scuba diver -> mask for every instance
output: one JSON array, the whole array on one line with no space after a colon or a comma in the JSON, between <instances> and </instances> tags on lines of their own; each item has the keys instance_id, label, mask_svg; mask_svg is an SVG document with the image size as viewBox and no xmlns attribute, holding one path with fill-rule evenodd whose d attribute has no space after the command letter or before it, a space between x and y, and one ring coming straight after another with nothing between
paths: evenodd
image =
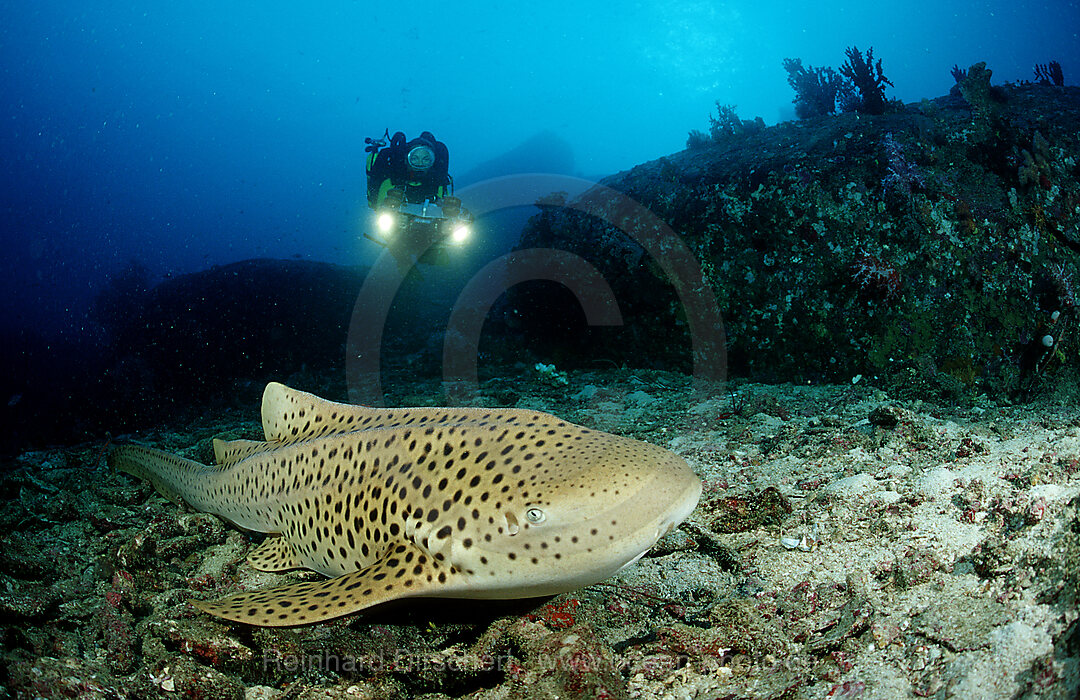
<instances>
[{"instance_id":1,"label":"scuba diver","mask_svg":"<svg viewBox=\"0 0 1080 700\"><path fill-rule=\"evenodd\" d=\"M431 132L426 131L408 143L403 132L397 132L388 140L366 139L368 190L369 207L377 210L393 189L399 190L393 197L400 200L407 195L411 201L420 201L446 195L451 185L448 166L449 156L446 145L436 140Z\"/></svg>"},{"instance_id":2,"label":"scuba diver","mask_svg":"<svg viewBox=\"0 0 1080 700\"><path fill-rule=\"evenodd\" d=\"M470 235L471 216L453 193L453 180L449 173L449 149L428 130L409 141L401 131L389 137L388 129L382 139L365 138L367 157L366 167L368 205L376 214L377 237L365 233L369 239L389 249L402 267L411 267L417 259L438 264L451 260L448 248L462 246Z\"/></svg>"}]
</instances>

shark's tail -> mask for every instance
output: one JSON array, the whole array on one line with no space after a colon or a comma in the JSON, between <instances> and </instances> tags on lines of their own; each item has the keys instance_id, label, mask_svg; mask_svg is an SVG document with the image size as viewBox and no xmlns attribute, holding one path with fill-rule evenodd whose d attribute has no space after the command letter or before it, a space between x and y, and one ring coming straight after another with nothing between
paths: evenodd
<instances>
[{"instance_id":1,"label":"shark's tail","mask_svg":"<svg viewBox=\"0 0 1080 700\"><path fill-rule=\"evenodd\" d=\"M207 473L212 470L200 463L150 448L134 445L126 445L113 448L108 457L109 466L150 482L160 494L177 504L184 502L202 510L205 506L201 497L205 490Z\"/></svg>"}]
</instances>

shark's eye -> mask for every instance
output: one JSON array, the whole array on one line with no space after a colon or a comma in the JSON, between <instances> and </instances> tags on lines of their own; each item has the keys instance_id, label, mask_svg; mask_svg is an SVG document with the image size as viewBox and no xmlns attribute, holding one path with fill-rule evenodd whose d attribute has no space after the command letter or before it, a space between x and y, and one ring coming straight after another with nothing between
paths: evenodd
<instances>
[{"instance_id":1,"label":"shark's eye","mask_svg":"<svg viewBox=\"0 0 1080 700\"><path fill-rule=\"evenodd\" d=\"M525 516L528 521L533 524L537 524L542 522L545 520L546 516L543 510L535 507L526 509Z\"/></svg>"}]
</instances>

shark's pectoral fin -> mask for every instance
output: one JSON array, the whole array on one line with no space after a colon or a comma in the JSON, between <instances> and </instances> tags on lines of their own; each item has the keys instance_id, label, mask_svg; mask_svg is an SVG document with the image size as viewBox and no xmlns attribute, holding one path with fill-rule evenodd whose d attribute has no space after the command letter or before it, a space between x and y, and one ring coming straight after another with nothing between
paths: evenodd
<instances>
[{"instance_id":1,"label":"shark's pectoral fin","mask_svg":"<svg viewBox=\"0 0 1080 700\"><path fill-rule=\"evenodd\" d=\"M377 604L403 597L436 595L461 575L452 567L435 561L412 543L402 543L391 547L373 564L361 570L326 580L298 583L233 596L217 601L191 601L199 610L228 620L266 627L304 625L328 620L356 612Z\"/></svg>"},{"instance_id":2,"label":"shark's pectoral fin","mask_svg":"<svg viewBox=\"0 0 1080 700\"><path fill-rule=\"evenodd\" d=\"M303 568L303 564L299 563L294 550L285 537L271 536L248 554L247 560L250 565L259 571L280 572Z\"/></svg>"}]
</instances>

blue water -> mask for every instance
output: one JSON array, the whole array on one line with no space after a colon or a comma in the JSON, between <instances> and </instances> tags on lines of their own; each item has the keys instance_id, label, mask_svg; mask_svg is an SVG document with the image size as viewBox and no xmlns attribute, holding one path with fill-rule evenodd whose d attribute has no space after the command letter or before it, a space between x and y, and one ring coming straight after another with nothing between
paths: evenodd
<instances>
[{"instance_id":1,"label":"blue water","mask_svg":"<svg viewBox=\"0 0 1080 700\"><path fill-rule=\"evenodd\" d=\"M255 256L299 257L346 263L368 263L378 251L359 237L365 215L362 137L400 129L411 135L428 128L450 146L452 172L507 170L559 169L595 178L682 149L689 129L704 128L715 100L736 105L744 119L761 115L769 124L794 116L781 59L799 56L806 64L840 66L846 45L873 46L895 88L888 95L910 102L948 92L951 66L987 61L996 82L1032 79L1032 64L1057 59L1069 84L1080 74L1080 10L1075 2L1008 3L911 0L905 3L675 2L556 2L520 4L421 2L392 5L352 2L133 2L6 2L0 12L3 99L0 103L0 206L5 253L0 284L0 329L88 332L84 314L97 290L130 259L141 260L155 279ZM506 163L498 157L545 131L569 145L573 161Z\"/></svg>"}]
</instances>

